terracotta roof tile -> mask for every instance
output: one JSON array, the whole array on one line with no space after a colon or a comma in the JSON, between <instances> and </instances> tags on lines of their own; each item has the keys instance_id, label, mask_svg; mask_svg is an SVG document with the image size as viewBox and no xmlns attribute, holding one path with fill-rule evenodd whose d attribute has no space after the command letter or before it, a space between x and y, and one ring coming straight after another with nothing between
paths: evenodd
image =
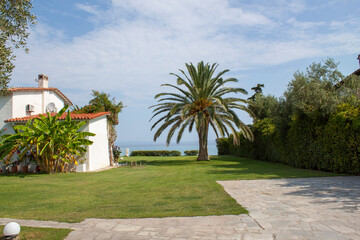
<instances>
[{"instance_id":1,"label":"terracotta roof tile","mask_svg":"<svg viewBox=\"0 0 360 240\"><path fill-rule=\"evenodd\" d=\"M74 120L89 120L94 119L101 116L108 115L111 113L107 112L100 112L98 113L82 113L78 114L74 113L70 113L71 118ZM27 116L19 118L14 118L5 120L5 122L25 122L31 119L38 118L41 116L39 115L47 116L47 114L40 114L36 115ZM59 119L59 120L63 120L66 118L67 114L68 113L64 113ZM51 113L52 117L53 116L57 113Z\"/></svg>"},{"instance_id":2,"label":"terracotta roof tile","mask_svg":"<svg viewBox=\"0 0 360 240\"><path fill-rule=\"evenodd\" d=\"M54 91L56 93L64 100L65 104L69 105L69 106L73 105L72 103L59 89L50 87L48 88L30 87L14 87L16 88L11 88L7 89L8 91L13 92L19 92L42 91Z\"/></svg>"}]
</instances>

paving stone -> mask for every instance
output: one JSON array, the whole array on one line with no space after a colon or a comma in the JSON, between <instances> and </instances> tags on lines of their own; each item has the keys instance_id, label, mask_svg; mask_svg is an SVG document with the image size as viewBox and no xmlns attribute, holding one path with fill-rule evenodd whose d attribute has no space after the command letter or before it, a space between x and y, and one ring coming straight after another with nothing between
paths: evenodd
<instances>
[{"instance_id":1,"label":"paving stone","mask_svg":"<svg viewBox=\"0 0 360 240\"><path fill-rule=\"evenodd\" d=\"M351 228L345 227L347 226L338 225L334 225L332 226L328 226L331 228L339 232L347 234L345 233L352 233L356 232L356 230Z\"/></svg>"},{"instance_id":2,"label":"paving stone","mask_svg":"<svg viewBox=\"0 0 360 240\"><path fill-rule=\"evenodd\" d=\"M109 233L102 233L100 234L94 239L99 240L104 240L111 239L113 234Z\"/></svg>"},{"instance_id":3,"label":"paving stone","mask_svg":"<svg viewBox=\"0 0 360 240\"><path fill-rule=\"evenodd\" d=\"M141 229L143 227L139 226L134 226L122 225L118 225L112 230L119 232L135 232Z\"/></svg>"}]
</instances>

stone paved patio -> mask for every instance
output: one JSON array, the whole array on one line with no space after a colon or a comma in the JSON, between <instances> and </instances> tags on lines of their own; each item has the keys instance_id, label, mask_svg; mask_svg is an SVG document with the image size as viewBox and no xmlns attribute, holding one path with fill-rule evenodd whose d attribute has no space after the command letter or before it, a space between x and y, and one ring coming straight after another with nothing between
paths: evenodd
<instances>
[{"instance_id":1,"label":"stone paved patio","mask_svg":"<svg viewBox=\"0 0 360 240\"><path fill-rule=\"evenodd\" d=\"M248 209L251 214L216 216L169 218L123 219L88 219L76 224L29 220L16 220L20 225L38 227L68 228L75 230L67 236L67 240L89 239L199 239L277 240L307 239L320 240L335 240L360 239L360 177L333 177L327 178L280 179L268 180L220 181L225 190L240 204ZM5 224L15 219L0 219L0 224Z\"/></svg>"},{"instance_id":2,"label":"stone paved patio","mask_svg":"<svg viewBox=\"0 0 360 240\"><path fill-rule=\"evenodd\" d=\"M261 228L274 234L274 239L279 240L301 239L330 240L360 239L360 177L333 177L329 178L309 178L262 180L230 181L219 182L232 197L240 204L249 210L249 216L257 222Z\"/></svg>"}]
</instances>

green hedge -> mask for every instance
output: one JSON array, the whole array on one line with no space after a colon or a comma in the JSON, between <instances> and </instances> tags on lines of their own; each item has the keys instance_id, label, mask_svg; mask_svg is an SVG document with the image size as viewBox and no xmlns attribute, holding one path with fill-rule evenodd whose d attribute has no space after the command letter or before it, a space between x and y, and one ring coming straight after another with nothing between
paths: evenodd
<instances>
[{"instance_id":1,"label":"green hedge","mask_svg":"<svg viewBox=\"0 0 360 240\"><path fill-rule=\"evenodd\" d=\"M218 138L217 137L216 142L218 153L218 155L228 155L230 154L229 147L230 147L229 140L228 138Z\"/></svg>"},{"instance_id":2,"label":"green hedge","mask_svg":"<svg viewBox=\"0 0 360 240\"><path fill-rule=\"evenodd\" d=\"M197 150L188 150L184 151L184 154L187 156L194 156L198 155L199 151Z\"/></svg>"},{"instance_id":3,"label":"green hedge","mask_svg":"<svg viewBox=\"0 0 360 240\"><path fill-rule=\"evenodd\" d=\"M148 151L133 151L131 152L131 156L180 156L181 154L181 152L180 151L176 151L160 150L152 150Z\"/></svg>"},{"instance_id":4,"label":"green hedge","mask_svg":"<svg viewBox=\"0 0 360 240\"><path fill-rule=\"evenodd\" d=\"M222 153L245 157L253 158L266 161L278 162L301 168L342 173L360 174L360 106L356 106L349 104L343 104L338 107L338 111L327 119L314 120L306 116L293 116L290 122L289 127L284 136L280 135L274 124L267 119L263 119L256 122L252 127L255 138L255 142L250 142L242 138L239 146L235 146L232 142L232 137L224 139L219 139L217 143L219 154ZM273 132L268 130L273 128Z\"/></svg>"}]
</instances>

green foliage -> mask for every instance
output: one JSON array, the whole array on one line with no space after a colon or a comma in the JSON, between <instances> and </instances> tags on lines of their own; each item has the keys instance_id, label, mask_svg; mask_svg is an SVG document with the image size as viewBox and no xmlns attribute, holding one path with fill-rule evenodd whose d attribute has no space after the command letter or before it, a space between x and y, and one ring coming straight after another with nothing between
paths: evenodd
<instances>
[{"instance_id":1,"label":"green foliage","mask_svg":"<svg viewBox=\"0 0 360 240\"><path fill-rule=\"evenodd\" d=\"M198 155L199 151L197 150L188 150L184 151L184 154L187 156L194 156Z\"/></svg>"},{"instance_id":2,"label":"green foliage","mask_svg":"<svg viewBox=\"0 0 360 240\"><path fill-rule=\"evenodd\" d=\"M27 31L30 25L35 24L35 16L31 13L32 5L30 0L2 0L0 3L0 88L6 89L8 84L10 80L11 74L14 67L13 61L15 60L15 56L13 53L13 48L23 48L27 51L26 45L26 41L29 35Z\"/></svg>"},{"instance_id":3,"label":"green foliage","mask_svg":"<svg viewBox=\"0 0 360 240\"><path fill-rule=\"evenodd\" d=\"M73 163L77 164L77 157L82 157L82 154L86 152L86 146L92 144L92 142L86 138L90 136L95 136L95 134L87 132L80 132L81 127L85 125L84 121L81 122L73 121L68 113L65 120L58 120L66 111L69 106L65 106L57 114L53 115L47 112L47 116L40 115L40 118L36 118L28 121L25 125L16 125L13 127L15 132L14 134L6 134L1 136L0 148L0 152L2 152L1 159L4 159L6 165L11 160L13 155L17 152L20 160L24 160L27 153L30 152L34 157L37 163L45 172L50 173L61 171L63 171L66 166Z\"/></svg>"},{"instance_id":4,"label":"green foliage","mask_svg":"<svg viewBox=\"0 0 360 240\"><path fill-rule=\"evenodd\" d=\"M319 144L326 153L326 161L322 161L322 165L321 168L329 168L335 172L346 172L354 174L360 174L360 105L355 106L348 104L341 104L334 115L332 115L328 122L324 127L318 139Z\"/></svg>"},{"instance_id":5,"label":"green foliage","mask_svg":"<svg viewBox=\"0 0 360 240\"><path fill-rule=\"evenodd\" d=\"M249 104L248 108L254 113L256 119L260 119L273 117L277 115L278 100L276 97L269 95L270 96L265 96L261 94L256 94L256 95L252 101L249 101L248 106Z\"/></svg>"},{"instance_id":6,"label":"green foliage","mask_svg":"<svg viewBox=\"0 0 360 240\"><path fill-rule=\"evenodd\" d=\"M253 125L256 130L260 132L263 136L267 136L271 135L275 133L275 126L272 119L270 118L263 118L265 119L257 120Z\"/></svg>"},{"instance_id":7,"label":"green foliage","mask_svg":"<svg viewBox=\"0 0 360 240\"><path fill-rule=\"evenodd\" d=\"M158 128L154 135L155 142L163 132L165 130L170 127L166 142L168 145L178 129L177 140L178 144L186 127L191 132L194 126L198 134L199 140L199 151L198 160L209 160L207 149L208 133L209 127L212 127L218 137L221 136L229 135L229 132L236 133L237 128L241 130L246 138L253 140L252 131L239 119L234 109L242 110L251 114L251 111L244 105L247 101L243 99L234 97L225 97L225 95L239 93L248 94L243 88L238 88L224 87L228 83L239 81L234 78L223 79L221 76L230 70L225 70L215 75L218 64L204 64L204 62L199 62L196 68L192 63L186 65L188 75L182 70L180 70L184 77L172 73L177 79L177 85L167 84L161 85L169 87L177 91L173 93L166 92L157 94L155 98L160 103L149 107L154 108L153 113L153 118L161 114L162 116L153 125L151 129ZM237 137L234 142L237 142Z\"/></svg>"},{"instance_id":8,"label":"green foliage","mask_svg":"<svg viewBox=\"0 0 360 240\"><path fill-rule=\"evenodd\" d=\"M338 85L337 91L339 94L340 99L343 100L340 102L348 102L352 104L359 104L360 100L360 76L354 75L353 74L348 76L340 83L342 83L339 87Z\"/></svg>"},{"instance_id":9,"label":"green foliage","mask_svg":"<svg viewBox=\"0 0 360 240\"><path fill-rule=\"evenodd\" d=\"M254 158L253 144L257 142L253 141L255 142L251 142L246 139L240 134L239 133L240 143L239 145L235 145L233 142L233 138L232 134L229 138L229 154L248 158ZM255 133L254 131L254 136L256 140L256 137Z\"/></svg>"},{"instance_id":10,"label":"green foliage","mask_svg":"<svg viewBox=\"0 0 360 240\"><path fill-rule=\"evenodd\" d=\"M242 138L240 146L235 146L229 137L229 151L232 155L251 157L262 160L284 163L301 168L358 174L360 174L360 117L359 112L360 100L360 80L359 76L350 75L340 82L341 75L332 59L327 59L324 64L311 64L305 73L296 72L285 94L285 98L276 99L270 96L265 97L260 94L256 96L254 101L249 101L249 107L257 117L252 128L256 140L252 143Z\"/></svg>"},{"instance_id":11,"label":"green foliage","mask_svg":"<svg viewBox=\"0 0 360 240\"><path fill-rule=\"evenodd\" d=\"M230 142L229 138L217 138L216 141L216 143L218 151L218 155L229 155L230 153L229 149L230 143Z\"/></svg>"},{"instance_id":12,"label":"green foliage","mask_svg":"<svg viewBox=\"0 0 360 240\"><path fill-rule=\"evenodd\" d=\"M326 118L336 111L337 105L340 104L339 94L333 86L340 81L343 76L337 69L337 64L331 59L327 59L324 64L318 63L319 64L313 63L308 67L306 73L296 72L294 75L294 79L288 84L288 90L284 93L286 100L292 107L292 112L298 114L303 114L313 119Z\"/></svg>"},{"instance_id":13,"label":"green foliage","mask_svg":"<svg viewBox=\"0 0 360 240\"><path fill-rule=\"evenodd\" d=\"M119 159L120 155L122 152L120 148L120 147L115 145L113 148L113 155L115 160Z\"/></svg>"},{"instance_id":14,"label":"green foliage","mask_svg":"<svg viewBox=\"0 0 360 240\"><path fill-rule=\"evenodd\" d=\"M180 151L176 151L160 150L150 150L146 151L133 151L131 152L131 156L180 156L181 154L181 152Z\"/></svg>"},{"instance_id":15,"label":"green foliage","mask_svg":"<svg viewBox=\"0 0 360 240\"><path fill-rule=\"evenodd\" d=\"M252 100L254 101L256 96L258 95L262 95L262 89L264 86L264 84L257 84L257 86L250 89L253 90L255 93L249 98L248 99L248 100Z\"/></svg>"},{"instance_id":16,"label":"green foliage","mask_svg":"<svg viewBox=\"0 0 360 240\"><path fill-rule=\"evenodd\" d=\"M108 118L110 123L113 125L118 125L119 121L118 120L118 115L124 107L122 102L121 101L117 102L115 98L111 98L110 95L103 92L95 91L97 90L92 90L91 94L94 98L89 101L89 104L81 108L77 107L73 110L73 112L80 113L89 113L106 112L110 112L110 114Z\"/></svg>"}]
</instances>

